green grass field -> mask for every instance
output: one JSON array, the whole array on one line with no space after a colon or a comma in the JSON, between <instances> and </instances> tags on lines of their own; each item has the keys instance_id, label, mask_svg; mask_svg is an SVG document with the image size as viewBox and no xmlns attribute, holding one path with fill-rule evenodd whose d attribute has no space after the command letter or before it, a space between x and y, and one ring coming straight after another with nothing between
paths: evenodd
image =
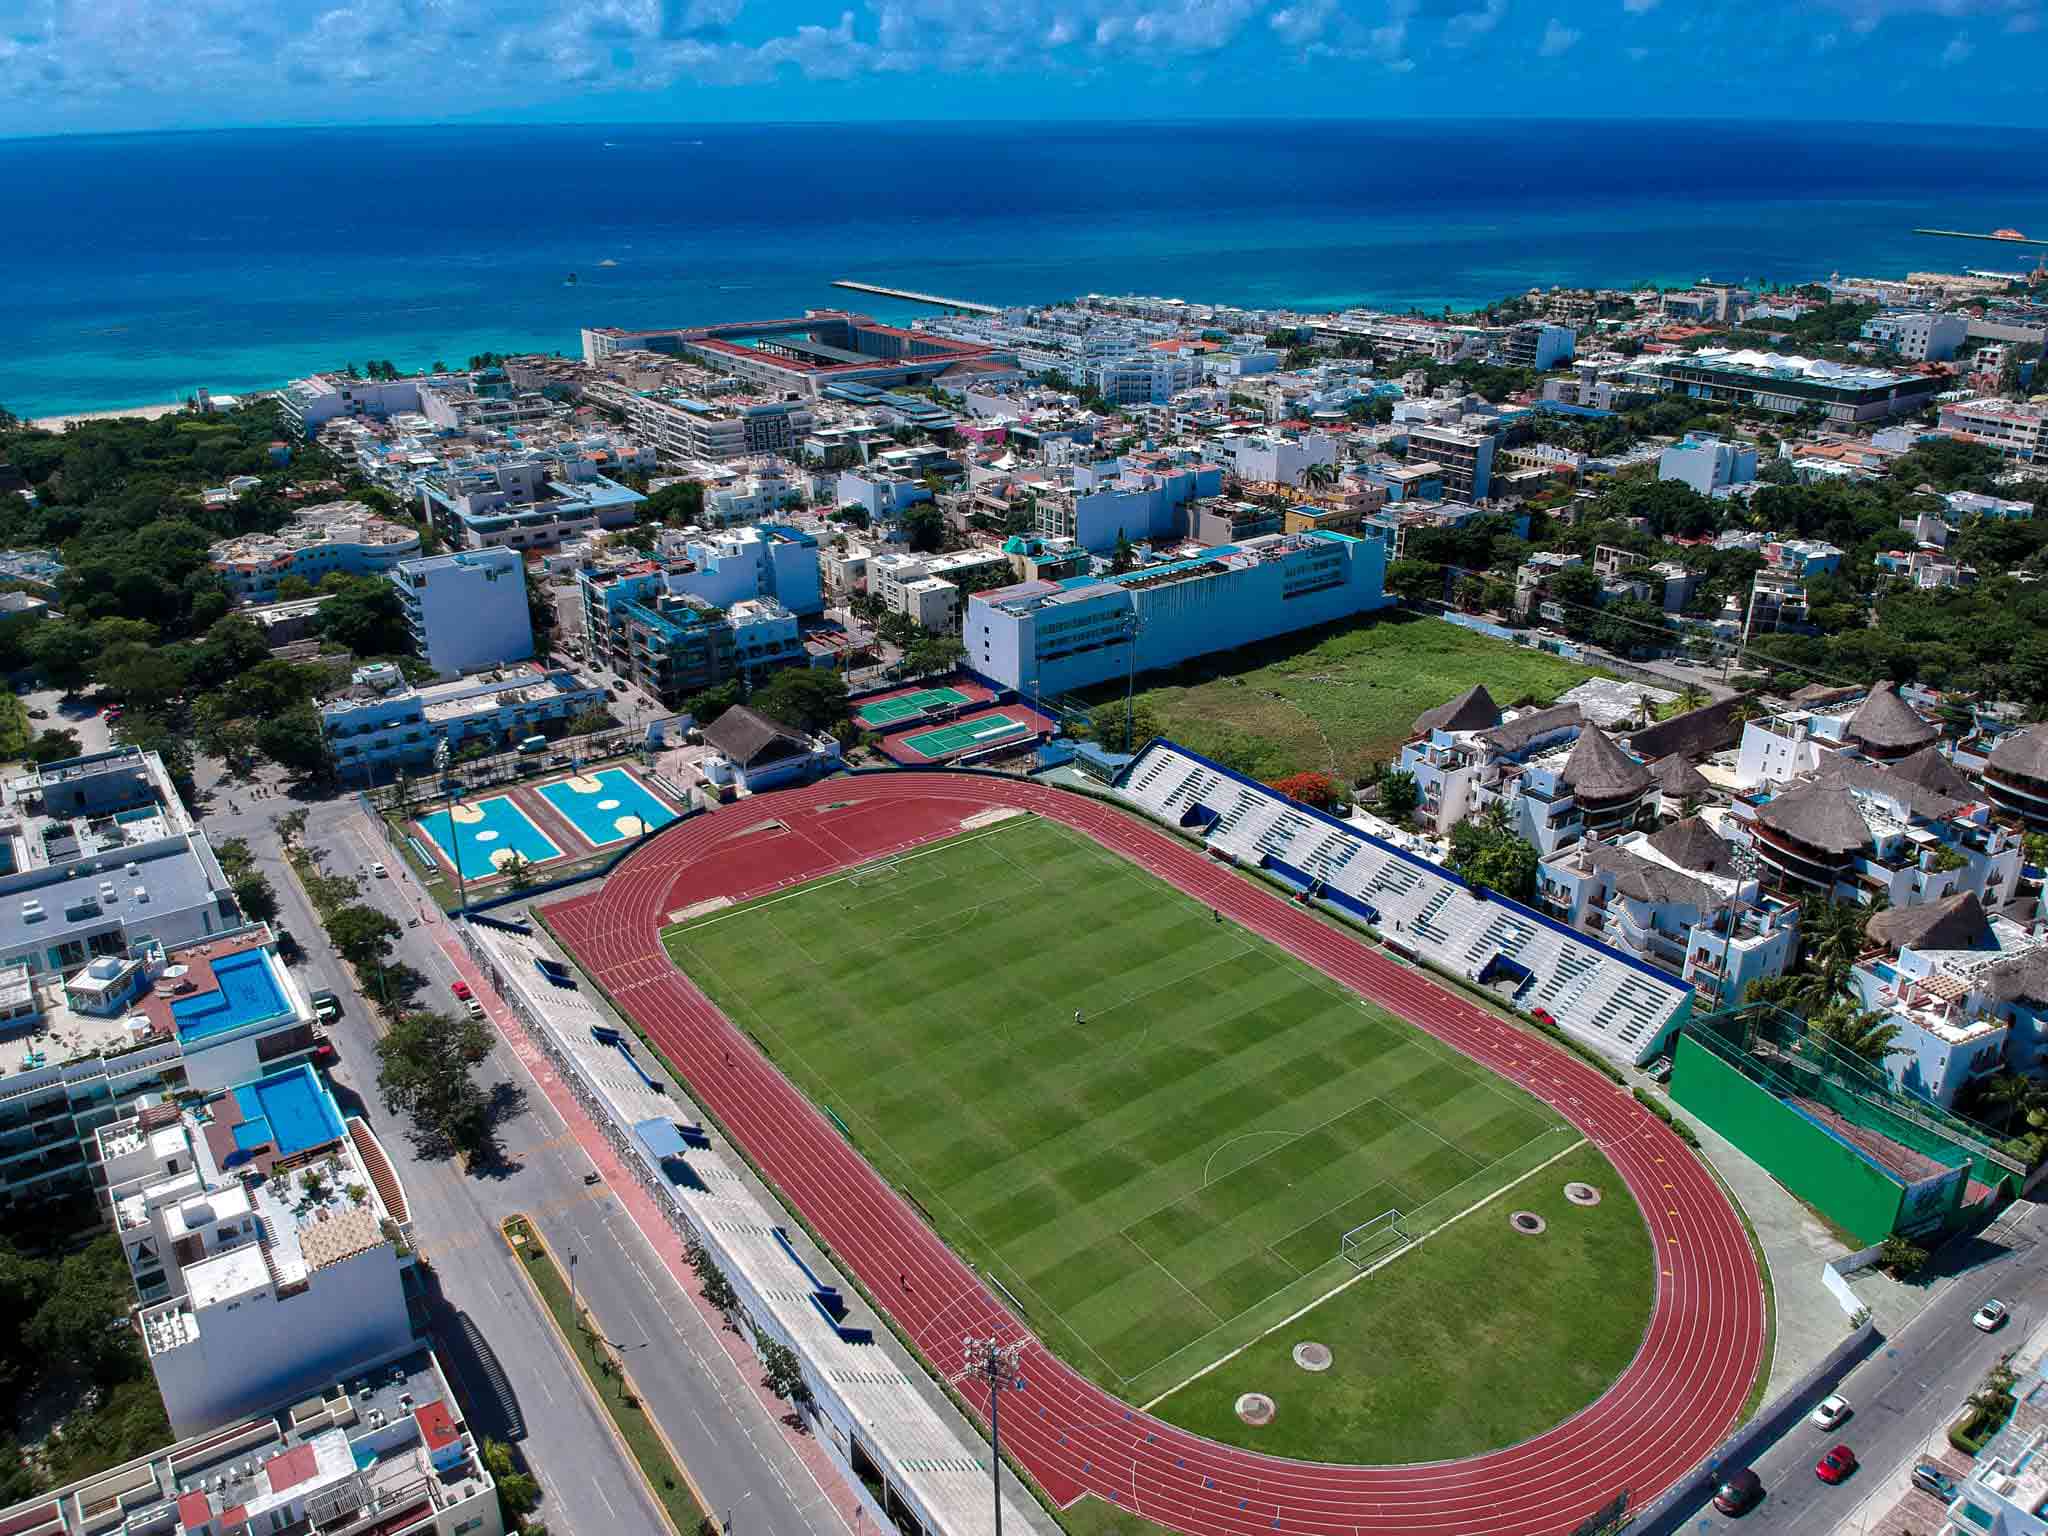
<instances>
[{"instance_id":1,"label":"green grass field","mask_svg":"<svg viewBox=\"0 0 2048 1536\"><path fill-rule=\"evenodd\" d=\"M1527 697L1546 703L1595 673L1589 669L1430 617L1386 614L1332 632L1324 631L1205 659L1192 682L1174 674L1137 693L1137 705L1160 730L1177 742L1268 782L1301 771L1329 772L1349 782L1369 763L1394 758L1417 715L1482 682L1503 709Z\"/></svg>"},{"instance_id":2,"label":"green grass field","mask_svg":"<svg viewBox=\"0 0 2048 1536\"><path fill-rule=\"evenodd\" d=\"M876 1169L918 1201L956 1251L1002 1280L1048 1343L1086 1373L1134 1403L1154 1399L1357 1273L1338 1244L1344 1231L1393 1207L1420 1237L1579 1143L1549 1108L1241 930L1115 855L1056 823L1019 818L885 864L682 924L666 934L670 954L812 1099L832 1110ZM1318 1328L1341 1334L1361 1300L1383 1289L1374 1275L1310 1315ZM1506 1383L1487 1363L1451 1347L1435 1364L1497 1393ZM1575 1356L1569 1308L1533 1329L1565 1363ZM1424 1242L1382 1276L1429 1256Z\"/></svg>"}]
</instances>

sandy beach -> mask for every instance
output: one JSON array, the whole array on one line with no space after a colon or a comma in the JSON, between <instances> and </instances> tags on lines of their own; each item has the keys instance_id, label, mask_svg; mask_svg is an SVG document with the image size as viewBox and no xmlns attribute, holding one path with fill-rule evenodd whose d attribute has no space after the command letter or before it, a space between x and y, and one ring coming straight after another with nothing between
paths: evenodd
<instances>
[{"instance_id":1,"label":"sandy beach","mask_svg":"<svg viewBox=\"0 0 2048 1536\"><path fill-rule=\"evenodd\" d=\"M182 400L124 408L70 413L33 419L27 424L34 428L52 431L61 431L71 423L126 418L137 418L152 420L183 411L185 407Z\"/></svg>"}]
</instances>

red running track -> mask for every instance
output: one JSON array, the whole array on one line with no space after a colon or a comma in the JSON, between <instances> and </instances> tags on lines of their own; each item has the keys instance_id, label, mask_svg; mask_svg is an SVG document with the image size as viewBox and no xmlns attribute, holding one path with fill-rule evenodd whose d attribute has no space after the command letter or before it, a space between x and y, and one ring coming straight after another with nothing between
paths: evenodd
<instances>
[{"instance_id":1,"label":"red running track","mask_svg":"<svg viewBox=\"0 0 2048 1536\"><path fill-rule=\"evenodd\" d=\"M1090 1492L1193 1536L1248 1536L1276 1531L1331 1536L1419 1532L1530 1536L1569 1529L1625 1488L1640 1505L1704 1458L1732 1427L1760 1363L1763 1338L1762 1284L1741 1220L1710 1173L1658 1120L1573 1054L1507 1024L1139 820L1088 797L1017 779L910 771L839 779L751 798L734 808L680 822L626 859L598 891L548 908L547 917L576 955L685 1073L689 1084L931 1361L952 1363L964 1333L1015 1335L1019 1323L900 1197L669 960L658 937L673 911L718 896L746 899L957 830L961 819L995 806L1030 810L1083 832L1548 1102L1611 1159L1647 1218L1660 1266L1654 1310L1638 1355L1601 1398L1564 1423L1517 1446L1457 1461L1385 1467L1303 1463L1220 1445L1130 1408L1030 1339L1023 1360L1027 1391L1005 1407L1004 1444L1062 1506Z\"/></svg>"}]
</instances>

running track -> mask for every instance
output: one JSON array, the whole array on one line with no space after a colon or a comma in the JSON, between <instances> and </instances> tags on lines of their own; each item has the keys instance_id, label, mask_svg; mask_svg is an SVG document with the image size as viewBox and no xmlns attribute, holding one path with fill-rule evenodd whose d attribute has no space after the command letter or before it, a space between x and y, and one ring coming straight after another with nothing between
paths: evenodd
<instances>
[{"instance_id":1,"label":"running track","mask_svg":"<svg viewBox=\"0 0 2048 1536\"><path fill-rule=\"evenodd\" d=\"M931 1361L951 1370L964 1333L1015 1335L1019 1324L927 1225L669 960L658 938L672 911L719 894L741 900L949 833L970 815L998 805L1029 810L1076 828L1547 1101L1612 1159L1650 1223L1660 1271L1653 1314L1640 1352L1604 1396L1565 1423L1516 1446L1459 1461L1389 1467L1308 1464L1222 1446L1133 1410L1029 1340L1023 1362L1027 1390L1005 1408L1004 1444L1061 1506L1091 1492L1192 1536L1253 1536L1274 1531L1329 1536L1423 1532L1529 1536L1568 1530L1625 1487L1639 1506L1679 1478L1730 1431L1760 1363L1763 1329L1762 1285L1742 1223L1714 1178L1661 1123L1573 1054L1508 1025L1141 821L1090 798L1031 782L976 775L905 771L837 779L751 798L732 808L679 822L629 857L597 891L547 908L548 919L581 961L686 1074L692 1092L705 1102ZM1449 1305L1484 1306L1483 1295L1449 1299ZM970 1382L968 1399L982 1412L986 1400Z\"/></svg>"}]
</instances>

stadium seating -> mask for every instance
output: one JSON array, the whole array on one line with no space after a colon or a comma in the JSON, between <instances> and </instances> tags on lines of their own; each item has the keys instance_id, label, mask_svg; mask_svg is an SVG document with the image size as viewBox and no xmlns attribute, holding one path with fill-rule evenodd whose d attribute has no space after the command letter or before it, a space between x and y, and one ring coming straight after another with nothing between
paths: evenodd
<instances>
[{"instance_id":1,"label":"stadium seating","mask_svg":"<svg viewBox=\"0 0 2048 1536\"><path fill-rule=\"evenodd\" d=\"M1447 870L1350 825L1300 806L1273 790L1162 739L1145 746L1123 775L1118 792L1139 809L1247 866L1260 868L1313 893L1316 900L1374 928L1436 966L1471 979L1504 973L1514 980L1513 1001L1524 1010L1542 1009L1570 1036L1616 1060L1646 1061L1661 1045L1692 996L1677 975L1667 975L1521 905L1475 892Z\"/></svg>"}]
</instances>

